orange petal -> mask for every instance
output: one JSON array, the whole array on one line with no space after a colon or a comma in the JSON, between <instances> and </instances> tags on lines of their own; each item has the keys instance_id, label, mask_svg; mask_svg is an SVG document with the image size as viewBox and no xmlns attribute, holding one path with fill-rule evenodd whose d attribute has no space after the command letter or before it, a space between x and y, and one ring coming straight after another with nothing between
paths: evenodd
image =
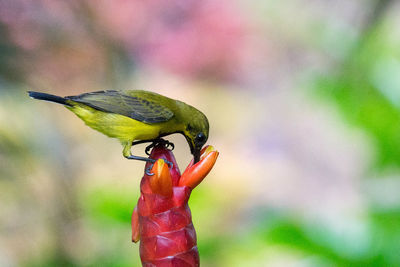
<instances>
[{"instance_id":1,"label":"orange petal","mask_svg":"<svg viewBox=\"0 0 400 267\"><path fill-rule=\"evenodd\" d=\"M193 189L205 178L210 171L214 165L219 154L212 146L208 146L204 151L204 152L201 156L201 160L193 166L189 166L182 175L179 181L179 186L187 186Z\"/></svg>"},{"instance_id":2,"label":"orange petal","mask_svg":"<svg viewBox=\"0 0 400 267\"><path fill-rule=\"evenodd\" d=\"M172 189L172 180L168 165L163 159L158 159L154 164L152 169L151 172L155 174L149 177L149 184L151 189L153 193L168 197L172 195L173 190Z\"/></svg>"},{"instance_id":3,"label":"orange petal","mask_svg":"<svg viewBox=\"0 0 400 267\"><path fill-rule=\"evenodd\" d=\"M208 152L213 151L215 150L213 146L209 145L206 146L201 149L200 156L200 160L204 158ZM192 167L193 165L194 159L192 159L188 165L186 169L187 171L187 169Z\"/></svg>"},{"instance_id":4,"label":"orange petal","mask_svg":"<svg viewBox=\"0 0 400 267\"><path fill-rule=\"evenodd\" d=\"M139 217L138 213L137 206L136 206L133 211L131 220L132 234L132 242L136 243L137 242L140 240L139 223Z\"/></svg>"},{"instance_id":5,"label":"orange petal","mask_svg":"<svg viewBox=\"0 0 400 267\"><path fill-rule=\"evenodd\" d=\"M200 160L201 160L210 153L210 152L215 151L214 147L210 145L208 145L201 150Z\"/></svg>"}]
</instances>

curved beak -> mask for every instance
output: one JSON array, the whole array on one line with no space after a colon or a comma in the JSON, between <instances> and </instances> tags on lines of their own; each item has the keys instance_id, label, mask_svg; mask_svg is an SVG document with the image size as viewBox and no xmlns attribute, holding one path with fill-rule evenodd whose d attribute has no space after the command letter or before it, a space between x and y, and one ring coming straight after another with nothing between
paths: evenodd
<instances>
[{"instance_id":1,"label":"curved beak","mask_svg":"<svg viewBox=\"0 0 400 267\"><path fill-rule=\"evenodd\" d=\"M190 147L190 151L191 153L194 157L194 163L196 163L200 161L201 147L197 147L194 143L189 137L185 135L185 139L186 138L188 143Z\"/></svg>"},{"instance_id":2,"label":"curved beak","mask_svg":"<svg viewBox=\"0 0 400 267\"><path fill-rule=\"evenodd\" d=\"M194 155L194 164L195 164L200 161L200 154L201 148L194 148L193 157Z\"/></svg>"}]
</instances>

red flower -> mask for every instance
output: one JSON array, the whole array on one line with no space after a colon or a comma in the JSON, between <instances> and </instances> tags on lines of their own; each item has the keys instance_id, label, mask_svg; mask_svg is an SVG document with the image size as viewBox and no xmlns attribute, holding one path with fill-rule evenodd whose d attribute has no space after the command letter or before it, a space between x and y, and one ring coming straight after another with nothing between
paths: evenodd
<instances>
[{"instance_id":1,"label":"red flower","mask_svg":"<svg viewBox=\"0 0 400 267\"><path fill-rule=\"evenodd\" d=\"M143 266L199 266L199 256L197 248L196 235L192 222L190 210L188 206L188 201L191 191L202 181L212 168L218 156L218 152L214 150L212 146L208 146L204 148L199 162L194 165L192 160L182 175L181 175L175 159L173 153L162 145L158 145L153 150L150 157L157 160L151 169L152 175L144 175L141 182L141 195L132 215L132 241L136 242L140 240L140 254ZM163 159L167 160L173 164L171 169ZM150 166L149 162L146 167Z\"/></svg>"}]
</instances>

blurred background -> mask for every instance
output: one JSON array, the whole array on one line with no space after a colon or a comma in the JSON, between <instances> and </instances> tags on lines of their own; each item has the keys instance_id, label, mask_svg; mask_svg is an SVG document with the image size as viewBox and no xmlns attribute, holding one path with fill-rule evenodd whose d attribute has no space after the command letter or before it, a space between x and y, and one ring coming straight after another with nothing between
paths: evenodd
<instances>
[{"instance_id":1,"label":"blurred background","mask_svg":"<svg viewBox=\"0 0 400 267\"><path fill-rule=\"evenodd\" d=\"M197 234L202 266L400 266L400 15L400 2L390 0L325 0L261 1L127 0L104 1L0 0L0 266L140 266L138 245L131 243L130 217L139 195L139 183L143 173L144 163L125 160L119 143L85 126L81 120L62 106L30 99L25 91L34 90L66 95L109 89L142 89L154 91L196 106L208 116L211 125L209 142L220 151L220 156L212 172L192 194L190 205ZM176 144L175 154L182 170L190 160L189 149L183 136L175 135L168 138ZM133 152L143 155L144 145Z\"/></svg>"}]
</instances>

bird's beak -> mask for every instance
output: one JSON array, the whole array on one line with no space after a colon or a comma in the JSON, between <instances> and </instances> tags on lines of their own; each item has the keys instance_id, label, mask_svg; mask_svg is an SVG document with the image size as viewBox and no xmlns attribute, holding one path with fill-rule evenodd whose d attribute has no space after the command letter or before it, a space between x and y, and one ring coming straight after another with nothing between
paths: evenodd
<instances>
[{"instance_id":1,"label":"bird's beak","mask_svg":"<svg viewBox=\"0 0 400 267\"><path fill-rule=\"evenodd\" d=\"M191 153L194 157L194 163L195 163L199 162L200 158L201 147L197 147L194 143L189 137L185 135L185 136L190 147L190 151Z\"/></svg>"},{"instance_id":2,"label":"bird's beak","mask_svg":"<svg viewBox=\"0 0 400 267\"><path fill-rule=\"evenodd\" d=\"M194 164L195 164L200 161L200 154L201 148L194 148L194 153L193 151L194 159Z\"/></svg>"}]
</instances>

